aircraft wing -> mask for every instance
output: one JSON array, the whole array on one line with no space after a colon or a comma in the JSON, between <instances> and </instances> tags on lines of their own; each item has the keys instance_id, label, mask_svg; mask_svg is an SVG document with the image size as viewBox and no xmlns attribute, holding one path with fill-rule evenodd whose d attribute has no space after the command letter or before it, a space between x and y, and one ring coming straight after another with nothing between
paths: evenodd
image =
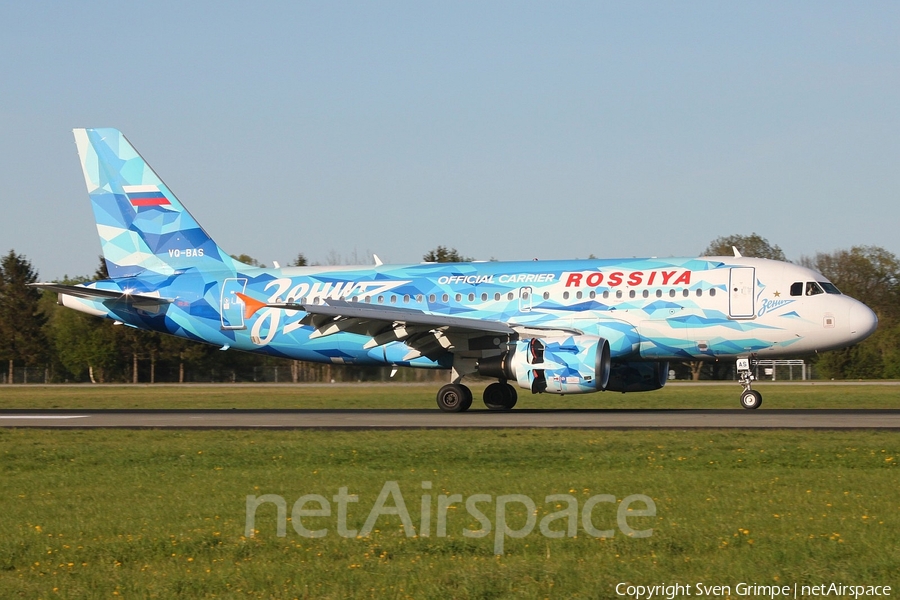
<instances>
[{"instance_id":1,"label":"aircraft wing","mask_svg":"<svg viewBox=\"0 0 900 600\"><path fill-rule=\"evenodd\" d=\"M163 298L158 295L146 294L138 294L72 285L52 283L34 283L29 285L40 289L89 300L123 302L137 305L141 307L160 307L172 303L174 299Z\"/></svg>"},{"instance_id":2,"label":"aircraft wing","mask_svg":"<svg viewBox=\"0 0 900 600\"><path fill-rule=\"evenodd\" d=\"M416 309L358 303L329 299L326 304L264 303L243 294L237 294L245 304L245 318L249 318L262 308L274 308L308 313L300 322L315 328L309 339L328 336L340 332L355 333L373 338L364 347L372 348L400 340L415 350L416 355L429 355L450 350L477 350L481 344L478 338L489 338L493 340L498 334L506 336L521 335L570 335L582 333L576 330L518 325L514 323L432 314ZM486 347L497 347L492 342L488 342Z\"/></svg>"}]
</instances>

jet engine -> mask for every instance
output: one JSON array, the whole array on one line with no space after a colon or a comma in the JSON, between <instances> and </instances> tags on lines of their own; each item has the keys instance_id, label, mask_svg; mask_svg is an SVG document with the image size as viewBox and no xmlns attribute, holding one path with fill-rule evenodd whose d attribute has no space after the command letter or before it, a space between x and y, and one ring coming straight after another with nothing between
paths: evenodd
<instances>
[{"instance_id":1,"label":"jet engine","mask_svg":"<svg viewBox=\"0 0 900 600\"><path fill-rule=\"evenodd\" d=\"M572 394L596 392L606 389L611 367L609 343L605 338L578 335L574 336L523 339L519 340L505 353L481 359L477 367L478 374L503 380L515 380L520 387L536 393Z\"/></svg>"},{"instance_id":2,"label":"jet engine","mask_svg":"<svg viewBox=\"0 0 900 600\"><path fill-rule=\"evenodd\" d=\"M609 380L605 390L620 392L637 392L658 390L664 386L668 378L668 361L653 361L651 362L612 362Z\"/></svg>"}]
</instances>

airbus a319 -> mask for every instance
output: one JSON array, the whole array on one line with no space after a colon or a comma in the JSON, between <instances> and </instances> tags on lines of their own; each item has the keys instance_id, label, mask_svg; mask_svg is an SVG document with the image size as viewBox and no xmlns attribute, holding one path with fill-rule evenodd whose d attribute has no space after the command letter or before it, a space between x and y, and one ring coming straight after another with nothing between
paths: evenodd
<instances>
[{"instance_id":1,"label":"airbus a319","mask_svg":"<svg viewBox=\"0 0 900 600\"><path fill-rule=\"evenodd\" d=\"M75 285L41 283L36 286L57 292L62 305L133 327L165 333L222 347L305 361L359 365L386 365L448 370L450 382L437 392L437 406L448 413L468 410L473 394L461 381L474 374L498 380L484 389L483 402L491 410L509 410L517 403L517 388L536 394L578 394L598 392L647 392L665 386L669 361L736 360L744 408L759 408L763 398L752 386L752 360L794 357L856 344L874 332L878 319L866 305L842 293L821 274L795 264L739 256L668 258L442 263L396 265L260 268L238 262L218 246L117 129L75 129L76 142L110 279Z\"/></svg>"}]
</instances>

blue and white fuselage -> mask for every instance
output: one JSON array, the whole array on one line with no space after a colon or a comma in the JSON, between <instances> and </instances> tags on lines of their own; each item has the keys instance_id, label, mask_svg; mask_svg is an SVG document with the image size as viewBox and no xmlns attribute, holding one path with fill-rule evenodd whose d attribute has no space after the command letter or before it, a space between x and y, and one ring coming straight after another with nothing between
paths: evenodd
<instances>
[{"instance_id":1,"label":"blue and white fuselage","mask_svg":"<svg viewBox=\"0 0 900 600\"><path fill-rule=\"evenodd\" d=\"M843 347L864 339L874 331L877 321L869 307L843 294L819 273L793 264L738 256L724 257L453 263L335 267L258 268L237 262L218 247L119 132L112 129L76 130L76 139L111 279L74 286L40 284L59 293L63 305L130 325L221 346L299 360L362 365L392 365L453 369L452 389L465 408L441 405L446 410L465 410L467 392L458 380L471 372L496 377L505 388L484 399L489 406L509 405L507 379L535 392L576 393L612 389L629 392L656 389L664 385L668 361L790 357Z\"/></svg>"}]
</instances>

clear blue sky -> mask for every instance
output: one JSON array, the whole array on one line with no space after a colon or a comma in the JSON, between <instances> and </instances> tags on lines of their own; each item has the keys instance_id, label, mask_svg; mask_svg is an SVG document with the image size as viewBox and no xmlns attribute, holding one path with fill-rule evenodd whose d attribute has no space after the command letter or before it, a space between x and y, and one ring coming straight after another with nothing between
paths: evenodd
<instances>
[{"instance_id":1,"label":"clear blue sky","mask_svg":"<svg viewBox=\"0 0 900 600\"><path fill-rule=\"evenodd\" d=\"M415 262L439 243L480 259L695 255L720 235L756 232L782 247L789 258L863 244L880 245L900 255L900 2L659 2L649 3L407 2L106 2L5 2L0 9L0 176L3 188L0 249L25 253L46 280L95 270L99 245L70 129L109 126L120 128L214 238L229 252L287 264L299 251L313 260L375 252L388 262Z\"/></svg>"}]
</instances>

